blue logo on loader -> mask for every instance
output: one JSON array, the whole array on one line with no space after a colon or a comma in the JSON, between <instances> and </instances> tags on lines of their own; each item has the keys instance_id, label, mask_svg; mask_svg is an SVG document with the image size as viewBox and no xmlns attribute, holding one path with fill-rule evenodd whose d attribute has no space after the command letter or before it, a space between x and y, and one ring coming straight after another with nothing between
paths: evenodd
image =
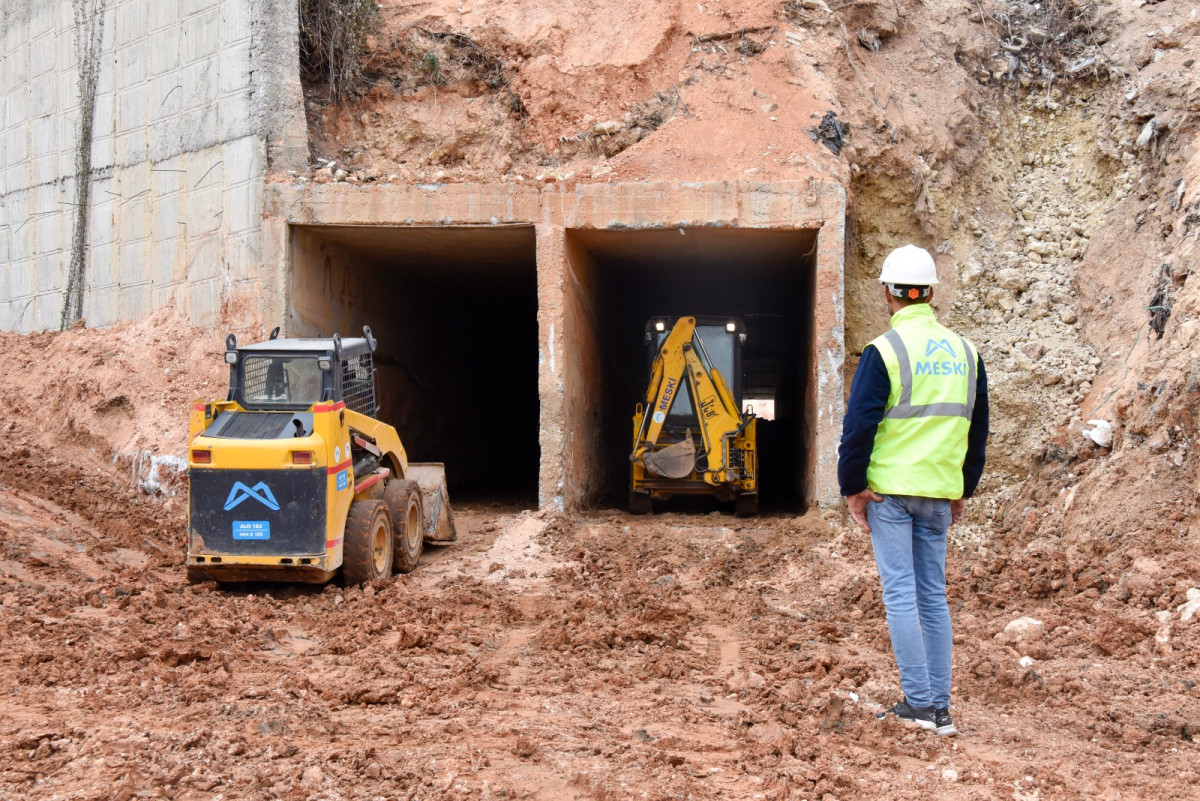
<instances>
[{"instance_id":1,"label":"blue logo on loader","mask_svg":"<svg viewBox=\"0 0 1200 801\"><path fill-rule=\"evenodd\" d=\"M231 510L248 498L252 498L258 501L271 510L278 511L280 506L270 489L264 482L260 482L253 487L249 487L241 482L235 482L224 505L224 510Z\"/></svg>"}]
</instances>

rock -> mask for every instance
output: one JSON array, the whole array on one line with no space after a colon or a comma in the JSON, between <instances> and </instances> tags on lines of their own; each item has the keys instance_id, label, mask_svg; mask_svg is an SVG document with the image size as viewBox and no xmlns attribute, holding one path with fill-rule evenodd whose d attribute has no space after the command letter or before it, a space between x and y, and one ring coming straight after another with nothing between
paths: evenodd
<instances>
[{"instance_id":1,"label":"rock","mask_svg":"<svg viewBox=\"0 0 1200 801\"><path fill-rule=\"evenodd\" d=\"M347 173L344 169L339 168L333 173L333 177L334 181L340 182L345 180Z\"/></svg>"},{"instance_id":2,"label":"rock","mask_svg":"<svg viewBox=\"0 0 1200 801\"><path fill-rule=\"evenodd\" d=\"M1171 444L1171 439L1168 431L1165 425L1158 428L1146 442L1147 448L1153 453L1163 453Z\"/></svg>"},{"instance_id":3,"label":"rock","mask_svg":"<svg viewBox=\"0 0 1200 801\"><path fill-rule=\"evenodd\" d=\"M1135 146L1139 149L1143 149L1149 145L1156 137L1160 127L1157 117L1151 119L1146 123L1135 142Z\"/></svg>"},{"instance_id":4,"label":"rock","mask_svg":"<svg viewBox=\"0 0 1200 801\"><path fill-rule=\"evenodd\" d=\"M301 784L307 787L319 787L323 781L323 772L319 766L313 765L304 769L301 779Z\"/></svg>"},{"instance_id":5,"label":"rock","mask_svg":"<svg viewBox=\"0 0 1200 801\"><path fill-rule=\"evenodd\" d=\"M1018 293L1023 292L1029 287L1029 279L1016 270L1010 268L1006 268L996 272L994 279L994 284L1004 289Z\"/></svg>"},{"instance_id":6,"label":"rock","mask_svg":"<svg viewBox=\"0 0 1200 801\"><path fill-rule=\"evenodd\" d=\"M1111 448L1113 443L1114 434L1112 424L1107 421L1100 419L1088 420L1088 425L1093 426L1090 430L1083 431L1084 436L1090 439L1099 446L1105 448Z\"/></svg>"},{"instance_id":7,"label":"rock","mask_svg":"<svg viewBox=\"0 0 1200 801\"><path fill-rule=\"evenodd\" d=\"M1031 617L1025 616L1009 622L1005 627L1003 632L1004 638L1019 642L1039 639L1044 635L1045 626L1043 622Z\"/></svg>"},{"instance_id":8,"label":"rock","mask_svg":"<svg viewBox=\"0 0 1200 801\"><path fill-rule=\"evenodd\" d=\"M1059 316L1062 322L1069 325L1075 323L1078 319L1077 314L1074 309L1069 307L1060 309Z\"/></svg>"},{"instance_id":9,"label":"rock","mask_svg":"<svg viewBox=\"0 0 1200 801\"><path fill-rule=\"evenodd\" d=\"M618 121L611 120L598 123L591 129L590 134L593 136L609 136L617 134L625 127Z\"/></svg>"},{"instance_id":10,"label":"rock","mask_svg":"<svg viewBox=\"0 0 1200 801\"><path fill-rule=\"evenodd\" d=\"M1189 621L1200 612L1200 588L1191 588L1187 590L1186 596L1188 601L1176 608L1180 615L1180 619L1185 622Z\"/></svg>"},{"instance_id":11,"label":"rock","mask_svg":"<svg viewBox=\"0 0 1200 801\"><path fill-rule=\"evenodd\" d=\"M1042 357L1047 351L1046 346L1041 342L1030 342L1020 346L1020 351L1030 358L1032 361L1036 361Z\"/></svg>"},{"instance_id":12,"label":"rock","mask_svg":"<svg viewBox=\"0 0 1200 801\"><path fill-rule=\"evenodd\" d=\"M985 272L983 267L976 259L968 259L964 265L960 274L960 279L964 285L970 285L978 283L983 277Z\"/></svg>"}]
</instances>

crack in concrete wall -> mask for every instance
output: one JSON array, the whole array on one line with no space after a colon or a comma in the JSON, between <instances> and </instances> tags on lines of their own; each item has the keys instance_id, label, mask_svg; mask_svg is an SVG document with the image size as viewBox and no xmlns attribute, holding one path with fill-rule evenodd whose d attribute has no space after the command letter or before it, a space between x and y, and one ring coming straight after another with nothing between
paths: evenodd
<instances>
[{"instance_id":1,"label":"crack in concrete wall","mask_svg":"<svg viewBox=\"0 0 1200 801\"><path fill-rule=\"evenodd\" d=\"M71 261L69 266L61 319L61 329L66 330L82 318L84 279L87 257L87 233L90 204L93 127L105 18L108 0L74 0L75 44L78 59L79 119L79 132L76 148L74 227L71 248Z\"/></svg>"}]
</instances>

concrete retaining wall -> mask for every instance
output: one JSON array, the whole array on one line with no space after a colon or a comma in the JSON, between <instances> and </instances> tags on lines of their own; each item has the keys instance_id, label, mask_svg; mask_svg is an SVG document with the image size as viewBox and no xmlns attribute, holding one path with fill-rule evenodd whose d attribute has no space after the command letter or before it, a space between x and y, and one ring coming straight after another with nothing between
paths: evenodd
<instances>
[{"instance_id":1,"label":"concrete retaining wall","mask_svg":"<svg viewBox=\"0 0 1200 801\"><path fill-rule=\"evenodd\" d=\"M135 319L166 303L175 302L197 324L213 324L235 298L274 290L260 280L262 202L269 156L278 168L306 159L306 136L297 66L296 6L292 0L3 0L0 72L3 116L0 120L0 278L0 328L22 332L60 327L72 257L83 265L83 317L94 326ZM86 147L90 194L80 226L77 177ZM82 129L87 84L80 76L94 69L94 105L90 132Z\"/></svg>"}]
</instances>

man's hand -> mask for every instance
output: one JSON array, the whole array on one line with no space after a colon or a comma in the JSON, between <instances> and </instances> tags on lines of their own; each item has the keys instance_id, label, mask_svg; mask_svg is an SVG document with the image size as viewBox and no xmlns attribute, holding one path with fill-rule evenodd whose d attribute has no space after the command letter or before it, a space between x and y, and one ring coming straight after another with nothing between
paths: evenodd
<instances>
[{"instance_id":1,"label":"man's hand","mask_svg":"<svg viewBox=\"0 0 1200 801\"><path fill-rule=\"evenodd\" d=\"M960 498L955 500L950 500L950 505L952 520L952 525L958 523L963 517L965 510L965 499Z\"/></svg>"},{"instance_id":2,"label":"man's hand","mask_svg":"<svg viewBox=\"0 0 1200 801\"><path fill-rule=\"evenodd\" d=\"M879 502L883 501L883 497L868 488L856 494L847 496L847 503L851 516L860 527L870 533L870 527L866 517L866 508L868 501L872 501Z\"/></svg>"}]
</instances>

